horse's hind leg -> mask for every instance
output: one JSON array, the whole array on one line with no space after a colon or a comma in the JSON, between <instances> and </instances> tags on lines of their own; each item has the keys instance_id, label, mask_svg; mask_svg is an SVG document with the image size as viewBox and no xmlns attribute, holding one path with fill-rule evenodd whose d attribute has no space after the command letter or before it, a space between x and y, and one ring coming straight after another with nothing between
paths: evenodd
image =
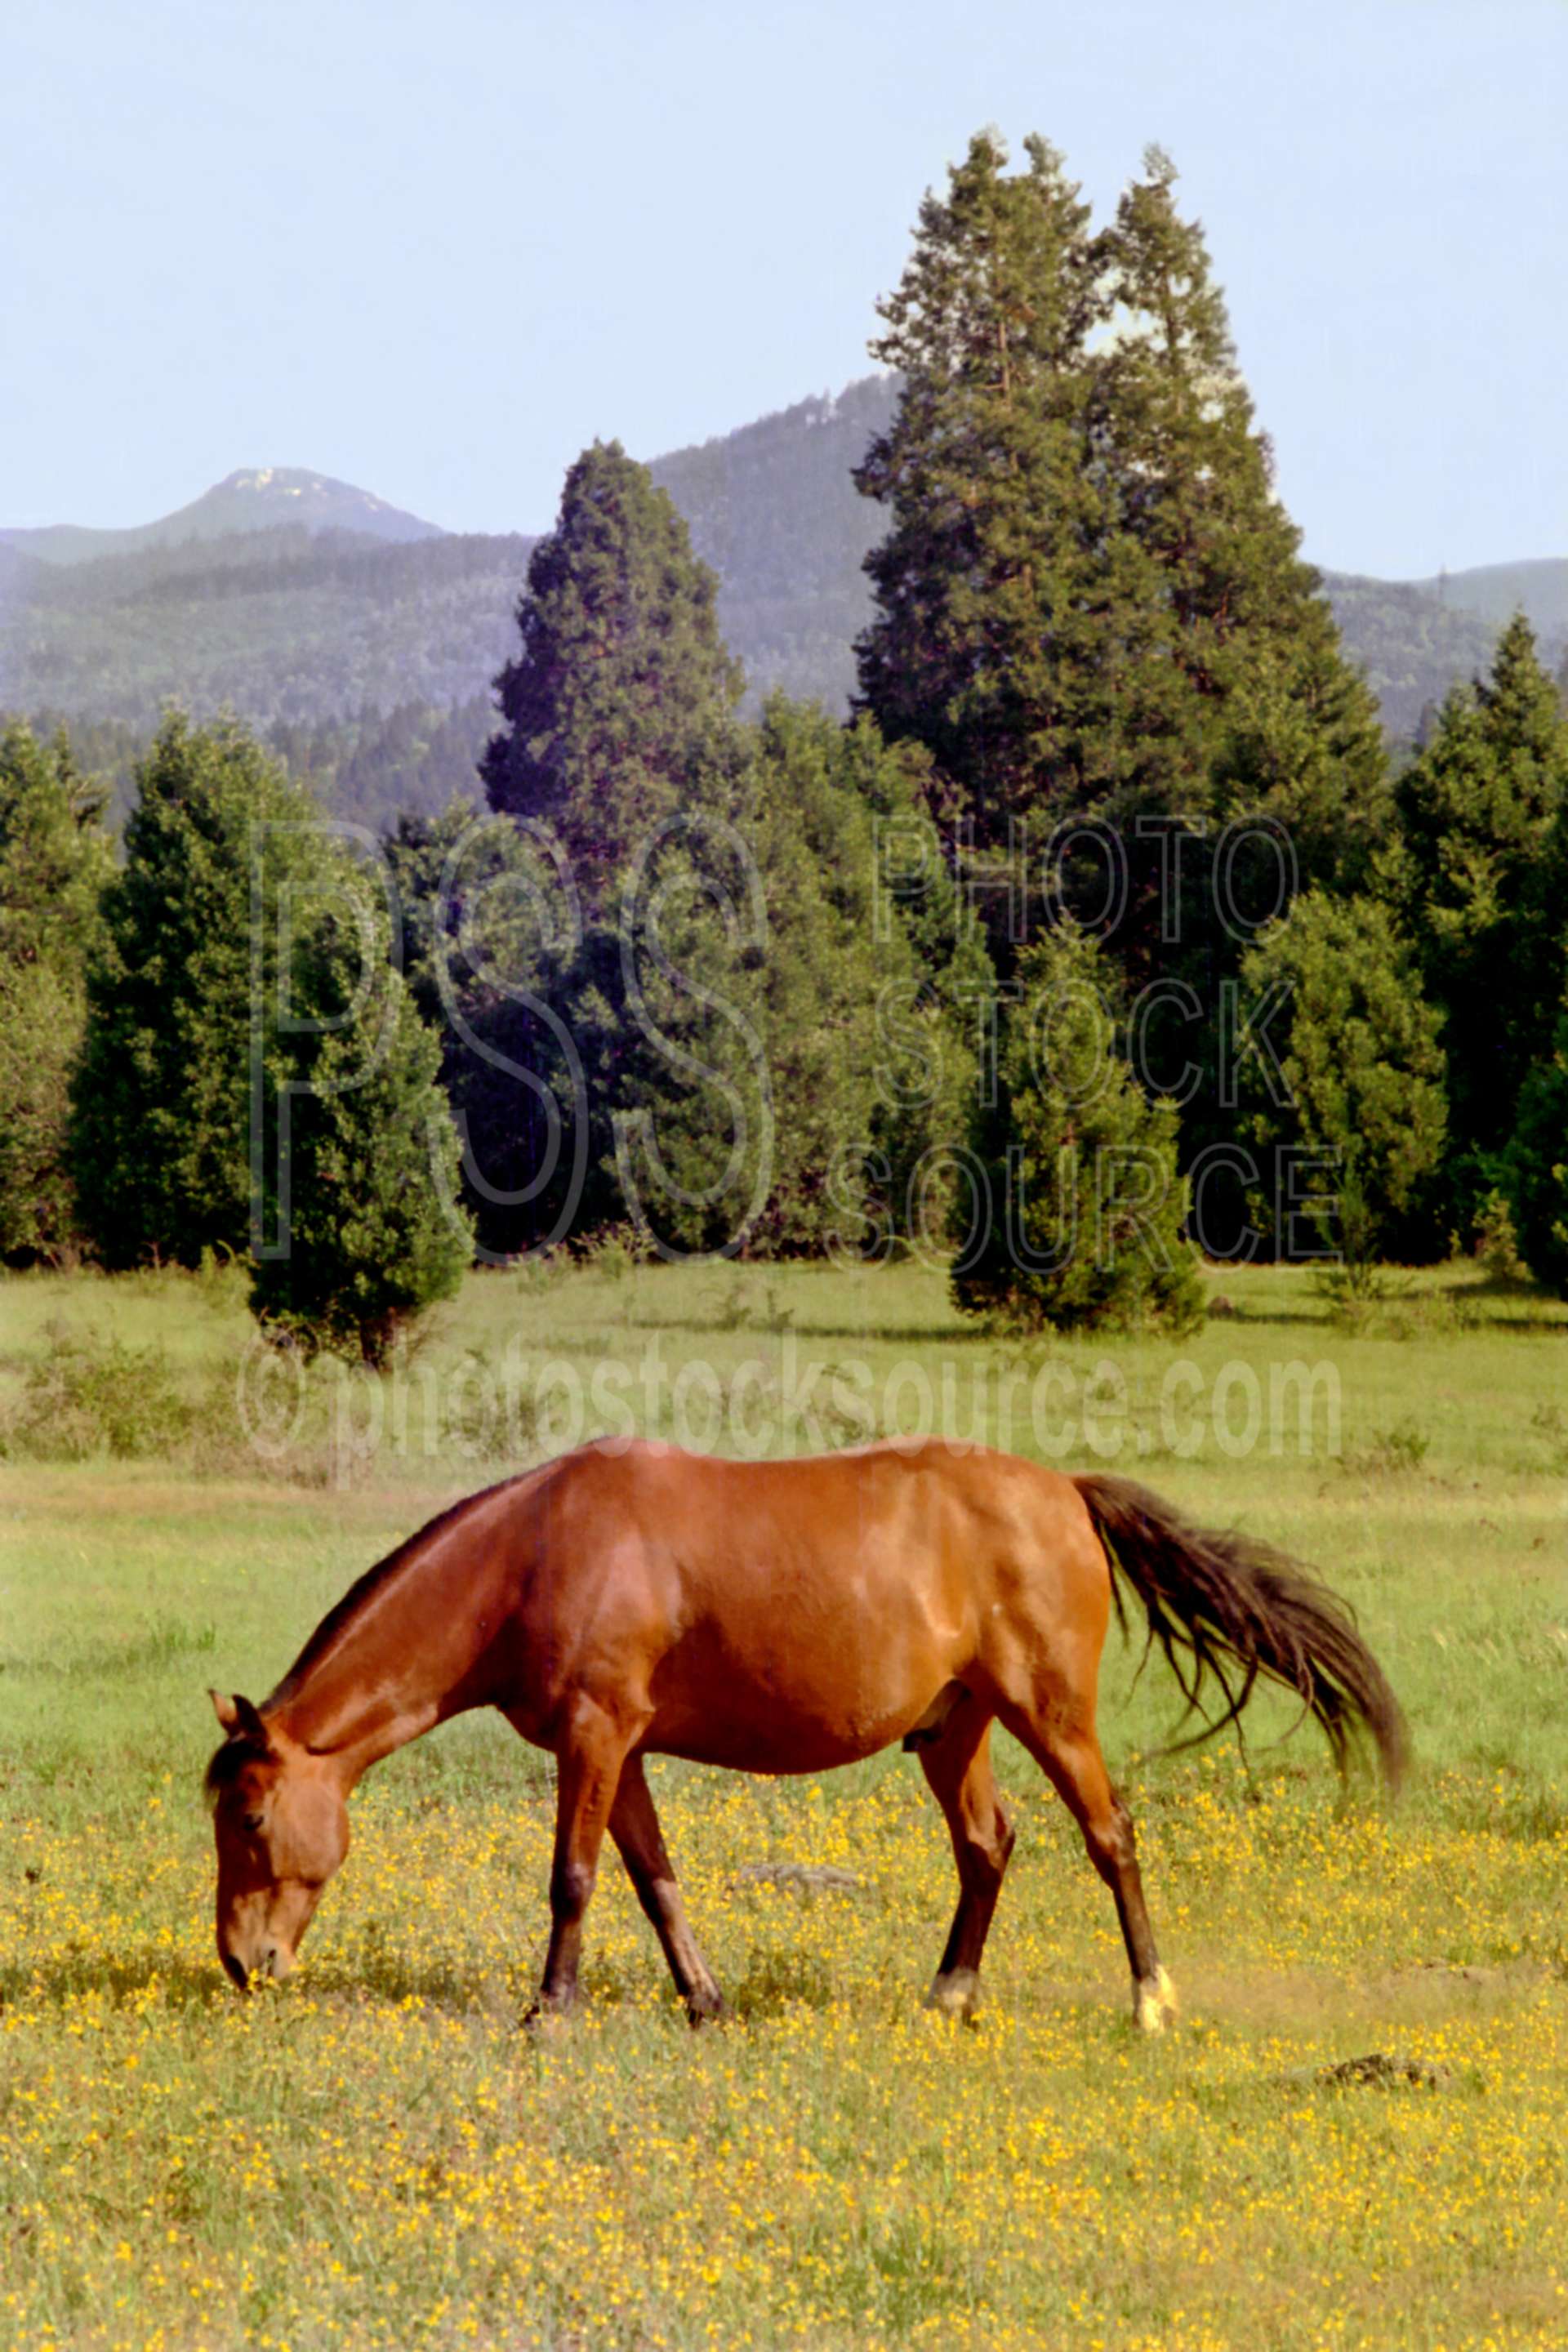
<instances>
[{"instance_id":1,"label":"horse's hind leg","mask_svg":"<svg viewBox=\"0 0 1568 2352\"><path fill-rule=\"evenodd\" d=\"M1055 1707L1025 1711L1007 1708L1002 1718L1045 1770L1079 1825L1091 1860L1114 1896L1132 1977L1134 2018L1141 2030L1158 2032L1176 2007L1174 1989L1159 1960L1142 1885L1132 1818L1110 1781L1091 1717L1058 1713Z\"/></svg>"},{"instance_id":2,"label":"horse's hind leg","mask_svg":"<svg viewBox=\"0 0 1568 2352\"><path fill-rule=\"evenodd\" d=\"M976 2004L981 1958L1016 1834L998 1799L989 1759L989 1711L967 1695L949 1715L940 1738L917 1748L923 1770L948 1822L960 1883L959 1900L929 2003L951 2014L969 2016Z\"/></svg>"},{"instance_id":3,"label":"horse's hind leg","mask_svg":"<svg viewBox=\"0 0 1568 2352\"><path fill-rule=\"evenodd\" d=\"M550 1890L552 1929L541 1988L529 2019L569 2010L575 2001L584 1917L595 1885L598 1856L627 1752L641 1728L630 1732L593 1700L581 1696L574 1702L568 1725L558 1747L557 1817Z\"/></svg>"},{"instance_id":4,"label":"horse's hind leg","mask_svg":"<svg viewBox=\"0 0 1568 2352\"><path fill-rule=\"evenodd\" d=\"M723 1998L690 1929L639 1756L633 1755L625 1762L608 1824L639 1900L658 1937L677 1987L694 2025L725 2013Z\"/></svg>"}]
</instances>

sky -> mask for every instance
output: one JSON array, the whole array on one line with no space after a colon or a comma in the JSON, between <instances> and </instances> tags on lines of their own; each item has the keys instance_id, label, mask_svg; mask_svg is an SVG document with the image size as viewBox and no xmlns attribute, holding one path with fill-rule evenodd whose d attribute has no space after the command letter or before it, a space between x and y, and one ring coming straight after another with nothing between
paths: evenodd
<instances>
[{"instance_id":1,"label":"sky","mask_svg":"<svg viewBox=\"0 0 1568 2352\"><path fill-rule=\"evenodd\" d=\"M0 12L0 524L132 525L182 506L236 467L294 464L338 477L456 530L546 528L569 460L597 434L650 458L865 374L877 298L899 280L921 199L983 125L1050 139L1103 218L1152 140L1174 155L1184 208L1204 221L1243 368L1278 454L1279 488L1317 562L1393 577L1568 551L1568 0L1045 0L882 5L496 0L5 0Z\"/></svg>"}]
</instances>

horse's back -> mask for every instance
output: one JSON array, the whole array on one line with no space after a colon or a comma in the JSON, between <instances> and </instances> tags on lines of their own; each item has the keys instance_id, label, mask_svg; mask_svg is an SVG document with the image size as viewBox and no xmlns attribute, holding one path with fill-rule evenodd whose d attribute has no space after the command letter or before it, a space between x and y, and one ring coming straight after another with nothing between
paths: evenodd
<instances>
[{"instance_id":1,"label":"horse's back","mask_svg":"<svg viewBox=\"0 0 1568 2352\"><path fill-rule=\"evenodd\" d=\"M1053 1639L1052 1627L1086 1618L1096 1658L1103 1633L1104 1562L1071 1480L1016 1456L931 1441L882 1444L779 1461L733 1461L644 1442L564 1456L552 1483L547 1583L554 1652L584 1676L624 1684L641 1675L651 1717L646 1746L760 1770L816 1769L872 1752L910 1730L948 1683L1002 1668Z\"/></svg>"}]
</instances>

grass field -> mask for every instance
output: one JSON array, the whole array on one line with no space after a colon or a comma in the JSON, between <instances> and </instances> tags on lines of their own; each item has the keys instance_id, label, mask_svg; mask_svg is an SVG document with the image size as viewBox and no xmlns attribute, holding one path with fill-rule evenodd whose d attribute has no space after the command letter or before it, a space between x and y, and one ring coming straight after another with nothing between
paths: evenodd
<instances>
[{"instance_id":1,"label":"grass field","mask_svg":"<svg viewBox=\"0 0 1568 2352\"><path fill-rule=\"evenodd\" d=\"M234 1277L11 1278L0 1293L0 2346L194 2348L1009 2346L1135 2352L1568 2345L1568 1311L1456 1269L1408 1279L1346 1330L1304 1271L1226 1274L1226 1311L1180 1351L1149 1341L1025 1347L958 1323L938 1272L647 1267L611 1252L588 1269L478 1276L412 1360L377 1381L259 1366ZM589 1915L586 2006L569 2032L537 2042L516 2027L543 1950L552 1768L498 1724L468 1717L388 1761L355 1798L356 1843L286 1988L241 2001L223 1984L211 1943L211 1841L197 1787L215 1734L205 1684L263 1695L351 1578L437 1507L595 1427L626 1424L757 1452L837 1443L930 1415L1080 1468L1114 1461L1215 1522L1238 1521L1311 1558L1351 1600L1411 1714L1418 1766L1401 1806L1340 1801L1321 1745L1277 1706L1258 1707L1249 1747L1152 1759L1175 1712L1170 1683L1113 1647L1102 1680L1104 1739L1138 1818L1155 1926L1184 2003L1173 2035L1134 2038L1114 1917L1062 1811L1016 1748L1000 1759L1022 1831L987 1958L985 2008L969 2029L921 2009L954 1894L945 1832L913 1759L895 1752L827 1780L771 1784L667 1763L651 1773L696 1925L739 2017L693 2036L613 1860ZM757 1881L751 1864L835 1864L848 1887Z\"/></svg>"}]
</instances>

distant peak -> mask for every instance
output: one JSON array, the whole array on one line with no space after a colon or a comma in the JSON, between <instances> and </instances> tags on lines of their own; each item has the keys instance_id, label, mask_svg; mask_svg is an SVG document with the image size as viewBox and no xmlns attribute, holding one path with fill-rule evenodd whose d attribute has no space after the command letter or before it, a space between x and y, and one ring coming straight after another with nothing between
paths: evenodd
<instances>
[{"instance_id":1,"label":"distant peak","mask_svg":"<svg viewBox=\"0 0 1568 2352\"><path fill-rule=\"evenodd\" d=\"M363 489L308 469L282 466L237 469L213 487L215 491L262 493L289 497L317 496L351 499L372 510L392 511L385 501Z\"/></svg>"},{"instance_id":2,"label":"distant peak","mask_svg":"<svg viewBox=\"0 0 1568 2352\"><path fill-rule=\"evenodd\" d=\"M174 546L287 527L311 535L331 530L397 543L441 535L439 528L365 490L311 469L265 465L235 469L189 504L148 524L127 530L98 530L64 526L3 534L6 539L49 562L68 563L157 546Z\"/></svg>"}]
</instances>

